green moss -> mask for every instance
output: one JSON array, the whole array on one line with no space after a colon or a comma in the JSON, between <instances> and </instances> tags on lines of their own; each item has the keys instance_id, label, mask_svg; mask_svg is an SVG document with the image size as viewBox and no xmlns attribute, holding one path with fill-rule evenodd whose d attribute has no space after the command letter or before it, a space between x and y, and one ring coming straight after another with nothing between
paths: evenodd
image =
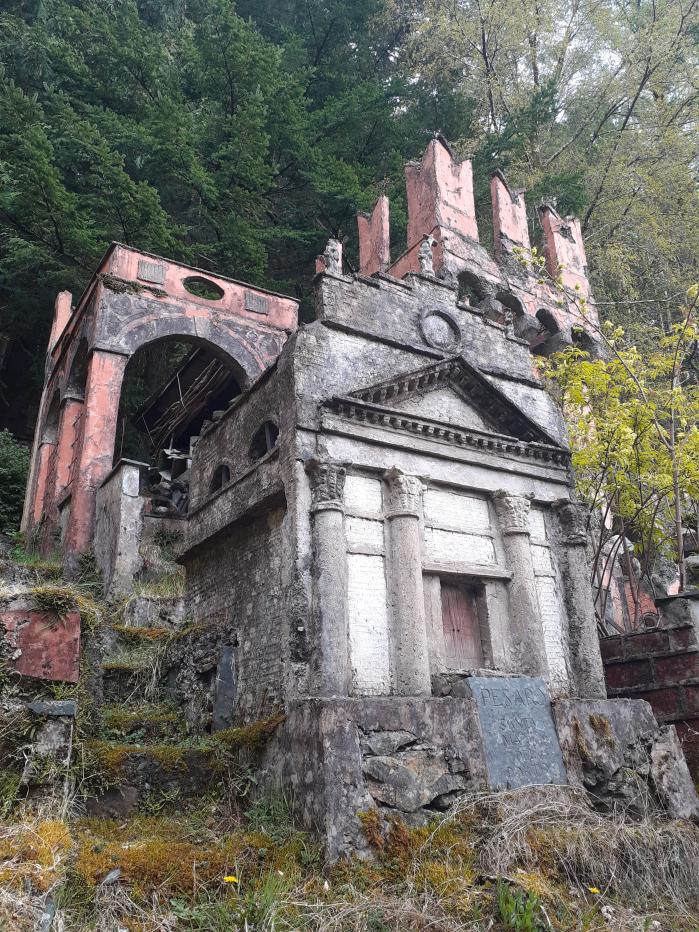
<instances>
[{"instance_id":1,"label":"green moss","mask_svg":"<svg viewBox=\"0 0 699 932\"><path fill-rule=\"evenodd\" d=\"M134 660L114 660L112 661L106 661L102 663L102 671L107 672L113 671L116 672L122 671L136 673L142 672L146 668L143 662L138 662Z\"/></svg>"},{"instance_id":2,"label":"green moss","mask_svg":"<svg viewBox=\"0 0 699 932\"><path fill-rule=\"evenodd\" d=\"M98 626L102 613L101 608L91 593L87 590L82 590L78 587L64 585L60 586L43 585L32 588L29 593L41 610L52 612L56 614L58 621L62 620L68 613L76 611L80 614L81 624L85 625L89 630L93 630Z\"/></svg>"},{"instance_id":3,"label":"green moss","mask_svg":"<svg viewBox=\"0 0 699 932\"><path fill-rule=\"evenodd\" d=\"M265 719L257 721L246 726L229 728L217 732L211 737L211 742L230 751L242 749L251 750L257 749L264 745L275 730L285 719L285 714L278 713Z\"/></svg>"},{"instance_id":4,"label":"green moss","mask_svg":"<svg viewBox=\"0 0 699 932\"><path fill-rule=\"evenodd\" d=\"M615 746L615 741L609 720L604 716L593 713L588 716L590 725L593 731L611 747Z\"/></svg>"},{"instance_id":5,"label":"green moss","mask_svg":"<svg viewBox=\"0 0 699 932\"><path fill-rule=\"evenodd\" d=\"M115 706L104 711L103 716L104 727L108 733L108 737L128 738L132 741L137 739L156 736L173 739L183 734L184 727L181 715L177 712L156 706L152 707L140 707L136 710Z\"/></svg>"},{"instance_id":6,"label":"green moss","mask_svg":"<svg viewBox=\"0 0 699 932\"><path fill-rule=\"evenodd\" d=\"M150 758L168 772L186 769L186 753L192 750L191 746L159 744L147 745L123 744L97 740L93 740L86 743L88 750L92 753L107 775L112 776L116 775L131 756L142 756Z\"/></svg>"},{"instance_id":7,"label":"green moss","mask_svg":"<svg viewBox=\"0 0 699 932\"><path fill-rule=\"evenodd\" d=\"M160 627L135 627L119 624L111 626L114 631L127 640L131 640L138 643L140 641L154 641L166 639L171 635L171 629Z\"/></svg>"}]
</instances>

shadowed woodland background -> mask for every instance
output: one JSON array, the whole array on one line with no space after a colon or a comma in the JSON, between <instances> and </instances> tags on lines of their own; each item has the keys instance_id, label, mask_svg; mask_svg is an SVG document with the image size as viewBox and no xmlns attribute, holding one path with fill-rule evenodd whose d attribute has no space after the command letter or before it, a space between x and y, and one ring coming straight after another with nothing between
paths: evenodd
<instances>
[{"instance_id":1,"label":"shadowed woodland background","mask_svg":"<svg viewBox=\"0 0 699 932\"><path fill-rule=\"evenodd\" d=\"M644 323L668 324L698 271L697 150L699 8L696 0L352 0L140 0L5 0L0 20L0 422L24 439L32 434L55 293L67 287L77 297L111 239L296 295L308 319L313 259L331 234L344 240L350 263L356 252L355 211L369 208L382 191L391 197L393 249L404 244L403 163L422 153L427 139L438 130L474 161L482 241L490 242L488 173L501 167L513 186L526 187L535 242L535 206L542 197L581 217L595 291L603 313L642 336Z\"/></svg>"}]
</instances>

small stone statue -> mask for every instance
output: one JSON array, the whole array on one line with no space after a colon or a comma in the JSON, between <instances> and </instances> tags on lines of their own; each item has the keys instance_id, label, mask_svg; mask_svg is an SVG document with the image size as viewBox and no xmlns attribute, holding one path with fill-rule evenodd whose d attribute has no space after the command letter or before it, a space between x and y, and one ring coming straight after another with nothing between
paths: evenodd
<instances>
[{"instance_id":1,"label":"small stone statue","mask_svg":"<svg viewBox=\"0 0 699 932\"><path fill-rule=\"evenodd\" d=\"M420 266L420 272L424 275L434 275L433 256L432 249L436 241L433 236L429 235L423 240L418 253L418 258Z\"/></svg>"},{"instance_id":2,"label":"small stone statue","mask_svg":"<svg viewBox=\"0 0 699 932\"><path fill-rule=\"evenodd\" d=\"M334 238L330 238L327 243L323 254L326 270L328 273L340 276L342 275L342 244Z\"/></svg>"}]
</instances>

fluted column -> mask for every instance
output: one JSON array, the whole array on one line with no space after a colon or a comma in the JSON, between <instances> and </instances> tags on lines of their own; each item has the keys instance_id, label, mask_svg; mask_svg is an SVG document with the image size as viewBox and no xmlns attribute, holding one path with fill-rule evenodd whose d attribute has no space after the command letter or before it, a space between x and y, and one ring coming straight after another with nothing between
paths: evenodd
<instances>
[{"instance_id":1,"label":"fluted column","mask_svg":"<svg viewBox=\"0 0 699 932\"><path fill-rule=\"evenodd\" d=\"M347 593L347 566L343 496L346 469L341 465L312 459L306 465L312 492L312 515L314 594L314 616L317 635L317 667L319 679L319 691L321 695L348 695L351 687Z\"/></svg>"},{"instance_id":2,"label":"fluted column","mask_svg":"<svg viewBox=\"0 0 699 932\"><path fill-rule=\"evenodd\" d=\"M585 699L606 698L606 689L594 608L594 602L586 553L587 541L587 523L588 509L579 503L563 500L557 503L557 512L562 532L564 597L568 619L570 651L577 696Z\"/></svg>"},{"instance_id":3,"label":"fluted column","mask_svg":"<svg viewBox=\"0 0 699 932\"><path fill-rule=\"evenodd\" d=\"M530 506L529 497L504 491L495 492L494 501L502 534L508 568L512 575L508 588L510 627L514 655L511 671L534 676L548 676L548 667L537 593L535 575L530 543L530 533L528 521Z\"/></svg>"},{"instance_id":4,"label":"fluted column","mask_svg":"<svg viewBox=\"0 0 699 932\"><path fill-rule=\"evenodd\" d=\"M391 608L391 624L394 664L395 692L400 695L431 695L431 685L423 587L420 530L420 515L422 483L418 477L406 475L395 467L385 473L384 478L388 485L388 506L385 513L389 523L389 596Z\"/></svg>"}]
</instances>

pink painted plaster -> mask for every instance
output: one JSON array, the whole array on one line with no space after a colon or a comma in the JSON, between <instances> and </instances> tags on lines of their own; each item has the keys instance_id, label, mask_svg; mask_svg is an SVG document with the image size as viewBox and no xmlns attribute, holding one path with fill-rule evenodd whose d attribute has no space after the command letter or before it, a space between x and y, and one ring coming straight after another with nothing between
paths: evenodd
<instances>
[{"instance_id":1,"label":"pink painted plaster","mask_svg":"<svg viewBox=\"0 0 699 932\"><path fill-rule=\"evenodd\" d=\"M10 650L11 663L15 671L20 674L45 680L53 680L77 683L79 676L80 638L80 616L78 612L70 612L60 618L54 612L42 610L20 610L15 609L0 612L0 623L4 626L6 642Z\"/></svg>"},{"instance_id":2,"label":"pink painted plaster","mask_svg":"<svg viewBox=\"0 0 699 932\"><path fill-rule=\"evenodd\" d=\"M494 249L497 257L511 253L514 245L529 250L530 243L524 196L524 192L512 191L501 174L497 171L491 179L491 194L493 214Z\"/></svg>"},{"instance_id":3,"label":"pink painted plaster","mask_svg":"<svg viewBox=\"0 0 699 932\"><path fill-rule=\"evenodd\" d=\"M360 274L369 276L386 270L390 264L389 199L383 194L377 201L371 214L358 213L357 218L359 238L359 268Z\"/></svg>"}]
</instances>

